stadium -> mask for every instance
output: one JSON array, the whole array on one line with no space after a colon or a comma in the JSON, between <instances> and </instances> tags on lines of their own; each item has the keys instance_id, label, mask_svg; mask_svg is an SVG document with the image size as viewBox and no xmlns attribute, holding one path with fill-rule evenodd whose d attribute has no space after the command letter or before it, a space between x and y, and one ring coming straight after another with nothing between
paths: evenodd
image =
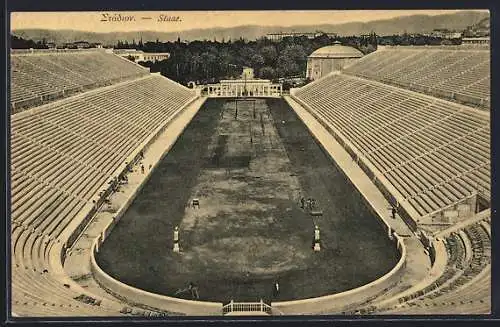
<instances>
[{"instance_id":1,"label":"stadium","mask_svg":"<svg viewBox=\"0 0 500 327\"><path fill-rule=\"evenodd\" d=\"M340 67L301 87L283 91L282 85L266 80L227 80L188 88L106 49L43 50L11 50L10 122L11 268L11 312L13 317L136 316L140 317L250 315L488 314L491 310L490 48L450 46L381 46L375 51L351 61L353 51L336 44L319 51L322 67ZM341 65L326 61L332 58L343 61Z\"/></svg>"}]
</instances>

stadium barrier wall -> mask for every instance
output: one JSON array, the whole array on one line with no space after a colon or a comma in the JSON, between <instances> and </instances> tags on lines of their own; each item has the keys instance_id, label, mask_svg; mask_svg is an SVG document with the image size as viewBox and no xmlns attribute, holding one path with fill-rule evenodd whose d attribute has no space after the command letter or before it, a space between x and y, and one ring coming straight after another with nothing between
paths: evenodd
<instances>
[{"instance_id":1,"label":"stadium barrier wall","mask_svg":"<svg viewBox=\"0 0 500 327\"><path fill-rule=\"evenodd\" d=\"M97 48L75 49L62 48L54 49L40 49L30 48L28 49L10 49L10 53L15 55L38 54L71 53L95 52L105 52L106 49L102 48Z\"/></svg>"},{"instance_id":2,"label":"stadium barrier wall","mask_svg":"<svg viewBox=\"0 0 500 327\"><path fill-rule=\"evenodd\" d=\"M370 80L375 80L382 83L400 87L410 90L434 96L445 100L459 103L464 105L478 107L483 110L488 110L490 107L490 103L489 99L481 98L436 88L432 86L423 85L413 82L398 81L394 79L381 77L380 76L376 79L372 76L359 73L352 73L344 70L349 68L344 66L343 74L364 78ZM489 51L489 47L481 48L477 48L473 46L468 46L461 45L457 46L446 46L440 49L453 50L463 50L465 47L471 49L482 51ZM379 46L377 50L360 58L355 64L358 63L367 58L371 58L371 55L389 49L395 46ZM410 50L418 48L425 48L429 46L410 46L406 49ZM435 49L439 49L439 46L431 46ZM401 46L397 48L401 51Z\"/></svg>"},{"instance_id":3,"label":"stadium barrier wall","mask_svg":"<svg viewBox=\"0 0 500 327\"><path fill-rule=\"evenodd\" d=\"M37 96L13 102L10 99L10 106L11 114L15 114L31 108L35 106L40 106L53 101L69 97L75 94L83 92L101 87L105 87L142 76L141 74L137 74L124 77L120 77L112 79L96 82L91 84L78 86L73 88L57 90L50 94ZM148 74L150 69L117 55L112 52L105 51L105 49L11 49L11 54L17 56L23 56L36 54L39 55L49 55L57 53L60 54L62 53L71 54L88 52L93 53L110 53L110 54L137 66L144 70L144 74Z\"/></svg>"},{"instance_id":4,"label":"stadium barrier wall","mask_svg":"<svg viewBox=\"0 0 500 327\"><path fill-rule=\"evenodd\" d=\"M339 313L352 306L364 303L376 297L383 292L389 289L399 282L400 278L403 274L407 256L406 247L402 238L396 234L394 234L393 240L400 254L400 258L397 264L386 274L374 281L360 287L336 294L302 300L278 302L272 302L272 308L278 310L283 314L309 314L332 313Z\"/></svg>"},{"instance_id":5,"label":"stadium barrier wall","mask_svg":"<svg viewBox=\"0 0 500 327\"><path fill-rule=\"evenodd\" d=\"M454 93L454 99L457 101L467 105L479 106L488 109L490 108L490 104L488 99L475 98L475 97L470 96L458 93Z\"/></svg>"},{"instance_id":6,"label":"stadium barrier wall","mask_svg":"<svg viewBox=\"0 0 500 327\"><path fill-rule=\"evenodd\" d=\"M93 243L91 253L91 271L98 284L108 292L134 306L154 308L172 312L177 312L190 315L218 315L222 314L223 303L186 300L157 294L141 290L125 284L111 277L99 267L95 258L102 244L110 234L115 226L148 180L146 177L141 183L133 194L120 208L111 222L104 227L100 235ZM385 275L374 281L361 287L344 292L326 296L294 301L276 302L271 306L282 313L291 314L316 313L325 311L339 309L365 302L375 297L382 292L387 290L399 281L399 277L402 273L406 260L406 247L402 238L394 232L384 219L377 215L381 223L385 226L386 234L394 243L400 254L400 259L393 269Z\"/></svg>"},{"instance_id":7,"label":"stadium barrier wall","mask_svg":"<svg viewBox=\"0 0 500 327\"><path fill-rule=\"evenodd\" d=\"M90 84L80 86L69 89L57 90L53 93L39 96L35 96L30 98L17 101L13 102L10 102L11 114L15 114L23 111L28 110L35 106L41 106L48 103L70 97L76 94L116 84L127 81L131 81L139 77L146 76L147 72L143 74L139 74L116 78Z\"/></svg>"},{"instance_id":8,"label":"stadium barrier wall","mask_svg":"<svg viewBox=\"0 0 500 327\"><path fill-rule=\"evenodd\" d=\"M186 300L152 293L124 284L105 273L98 265L95 259L99 246L104 241L100 235L93 243L91 251L91 270L94 277L101 287L118 298L132 305L139 307L147 307L170 312L183 313L189 315L207 316L208 315L221 315L223 303Z\"/></svg>"},{"instance_id":9,"label":"stadium barrier wall","mask_svg":"<svg viewBox=\"0 0 500 327\"><path fill-rule=\"evenodd\" d=\"M473 224L478 223L490 217L491 217L491 209L488 208L479 212L472 217L468 219L456 223L445 229L440 231L433 236L436 238L445 238L449 235L454 232L457 232L464 228Z\"/></svg>"},{"instance_id":10,"label":"stadium barrier wall","mask_svg":"<svg viewBox=\"0 0 500 327\"><path fill-rule=\"evenodd\" d=\"M394 86L401 87L408 90L429 95L448 101L459 103L467 106L478 107L483 110L490 108L490 104L488 100L481 98L445 90L440 89L432 86L422 85L416 83L410 82L399 81L387 78L373 79L373 77L368 75L367 76L360 74L351 74L348 72L342 72L346 75L364 78L371 81L375 80L375 81Z\"/></svg>"},{"instance_id":11,"label":"stadium barrier wall","mask_svg":"<svg viewBox=\"0 0 500 327\"><path fill-rule=\"evenodd\" d=\"M436 259L436 254L437 256L436 250L434 246L430 246L429 251L429 258L431 262L431 266L433 266Z\"/></svg>"},{"instance_id":12,"label":"stadium barrier wall","mask_svg":"<svg viewBox=\"0 0 500 327\"><path fill-rule=\"evenodd\" d=\"M378 309L389 309L393 307L397 304L402 303L420 296L438 287L436 282L445 271L448 260L447 251L442 239L435 238L431 247L434 254L434 260L427 277L403 292L379 302L375 304Z\"/></svg>"}]
</instances>

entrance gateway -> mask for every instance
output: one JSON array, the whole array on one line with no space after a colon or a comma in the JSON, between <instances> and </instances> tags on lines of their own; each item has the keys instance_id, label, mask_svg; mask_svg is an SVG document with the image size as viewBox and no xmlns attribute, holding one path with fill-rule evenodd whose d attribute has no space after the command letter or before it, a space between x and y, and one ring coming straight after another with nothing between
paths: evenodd
<instances>
[{"instance_id":1,"label":"entrance gateway","mask_svg":"<svg viewBox=\"0 0 500 327\"><path fill-rule=\"evenodd\" d=\"M280 315L282 314L278 309L273 309L271 305L266 303L260 298L260 302L235 302L232 300L227 304L222 307L223 315L230 315L253 316L259 316Z\"/></svg>"}]
</instances>

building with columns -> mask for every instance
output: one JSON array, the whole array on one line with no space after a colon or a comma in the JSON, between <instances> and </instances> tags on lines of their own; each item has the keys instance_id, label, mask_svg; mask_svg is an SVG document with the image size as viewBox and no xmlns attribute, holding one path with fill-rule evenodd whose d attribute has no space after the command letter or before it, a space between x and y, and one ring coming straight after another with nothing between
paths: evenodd
<instances>
[{"instance_id":1,"label":"building with columns","mask_svg":"<svg viewBox=\"0 0 500 327\"><path fill-rule=\"evenodd\" d=\"M313 39L322 35L326 35L329 37L337 37L338 35L337 33L333 33L329 32L329 33L321 31L318 31L314 32L288 32L270 33L266 34L266 38L271 41L278 42L282 40L287 37L306 37L309 39Z\"/></svg>"},{"instance_id":2,"label":"building with columns","mask_svg":"<svg viewBox=\"0 0 500 327\"><path fill-rule=\"evenodd\" d=\"M145 62L149 61L154 62L165 60L169 58L170 57L170 53L153 53L145 52L140 50L132 49L114 49L113 52L118 55L126 58L129 57L133 57L135 62Z\"/></svg>"},{"instance_id":3,"label":"building with columns","mask_svg":"<svg viewBox=\"0 0 500 327\"><path fill-rule=\"evenodd\" d=\"M260 79L252 79L248 80L242 79L236 80L222 80L217 84L210 84L202 86L202 95L213 97L243 97L247 96L252 97L278 97L282 95L282 84L273 84L270 80Z\"/></svg>"},{"instance_id":4,"label":"building with columns","mask_svg":"<svg viewBox=\"0 0 500 327\"><path fill-rule=\"evenodd\" d=\"M470 45L485 46L489 46L490 44L490 37L488 36L484 37L466 37L462 38L462 44L465 45Z\"/></svg>"}]
</instances>

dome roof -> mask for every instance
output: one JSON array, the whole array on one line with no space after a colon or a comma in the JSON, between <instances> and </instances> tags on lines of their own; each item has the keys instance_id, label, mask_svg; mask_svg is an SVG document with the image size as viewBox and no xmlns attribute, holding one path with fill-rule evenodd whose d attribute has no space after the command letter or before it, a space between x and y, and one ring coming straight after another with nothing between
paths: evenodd
<instances>
[{"instance_id":1,"label":"dome roof","mask_svg":"<svg viewBox=\"0 0 500 327\"><path fill-rule=\"evenodd\" d=\"M310 58L358 58L363 56L362 52L352 47L348 46L344 46L337 42L333 45L323 47L316 50L308 57Z\"/></svg>"}]
</instances>

